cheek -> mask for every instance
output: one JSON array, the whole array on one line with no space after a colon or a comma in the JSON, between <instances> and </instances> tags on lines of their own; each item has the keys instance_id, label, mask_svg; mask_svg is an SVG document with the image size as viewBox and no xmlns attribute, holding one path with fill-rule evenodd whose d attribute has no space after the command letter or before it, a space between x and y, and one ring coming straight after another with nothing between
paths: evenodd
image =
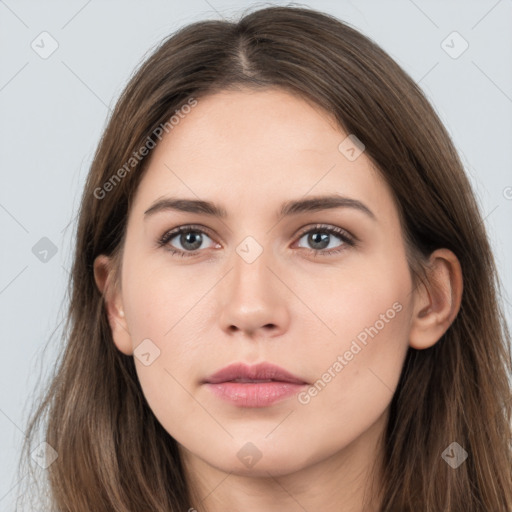
<instances>
[{"instance_id":1,"label":"cheek","mask_svg":"<svg viewBox=\"0 0 512 512\"><path fill-rule=\"evenodd\" d=\"M302 403L311 404L312 408L329 409L339 422L350 428L364 427L381 414L389 404L398 382L407 350L410 324L410 298L411 282L406 260L398 258L391 265L388 258L375 259L371 264L361 268L352 267L351 272L336 279L332 286L333 290L321 309L317 298L317 310L322 309L324 317L332 332L323 337L321 348L310 346L309 360L313 372L314 386L303 397Z\"/></svg>"},{"instance_id":2,"label":"cheek","mask_svg":"<svg viewBox=\"0 0 512 512\"><path fill-rule=\"evenodd\" d=\"M192 266L172 270L172 264L166 260L165 255L151 258L141 255L126 261L124 269L123 294L123 300L132 338L135 345L145 338L155 339L155 342L164 344L180 330L182 321L187 321L190 316L194 316L194 309L207 289L205 283L207 276L202 277L195 273Z\"/></svg>"},{"instance_id":3,"label":"cheek","mask_svg":"<svg viewBox=\"0 0 512 512\"><path fill-rule=\"evenodd\" d=\"M211 285L204 285L209 277L199 278L197 274L193 275L192 266L171 273L169 265L151 265L149 261L138 261L134 258L123 263L123 302L134 351L134 360L138 377L145 397L151 409L160 422L165 425L171 435L175 434L174 427L188 423L187 418L194 413L194 403L187 391L196 372L197 362L204 358L198 339L204 340L207 336L199 334L204 331L201 298ZM171 425L168 418L172 418Z\"/></svg>"},{"instance_id":4,"label":"cheek","mask_svg":"<svg viewBox=\"0 0 512 512\"><path fill-rule=\"evenodd\" d=\"M351 327L356 336L339 337L337 343L331 343L321 351L310 352L309 360L316 370L311 380L312 385L297 398L300 405L299 415L305 423L312 418L322 418L322 433L329 442L318 440L320 450L333 443L340 446L347 445L354 440L379 420L388 408L398 383L407 349L407 327L405 307L383 326L379 323L375 326L375 320L363 322L367 330ZM367 319L373 319L373 315L367 311ZM339 329L344 329L340 318Z\"/></svg>"},{"instance_id":5,"label":"cheek","mask_svg":"<svg viewBox=\"0 0 512 512\"><path fill-rule=\"evenodd\" d=\"M357 255L351 263L330 275L325 285L317 281L315 289L317 293L310 293L304 297L318 312L330 331L325 338L326 342L338 350L350 350L353 341L356 340L362 348L371 347L375 350L364 350L368 357L374 352L403 342L404 334L402 326L407 316L405 309L409 301L409 296L412 285L406 260L399 254L395 257L386 256L382 254L375 257L361 258ZM310 277L304 277L303 290L311 289L305 282L314 280Z\"/></svg>"},{"instance_id":6,"label":"cheek","mask_svg":"<svg viewBox=\"0 0 512 512\"><path fill-rule=\"evenodd\" d=\"M332 434L336 435L338 427L346 440L354 439L382 416L389 406L398 383L407 349L407 332L406 323L397 316L377 334L368 336L365 344L361 343L357 337L340 344L340 349L330 356L330 360L325 366L335 376L326 387L321 387L328 377L325 371L315 383L315 389L319 390L316 397L311 402L311 413L329 410L334 427ZM406 314L403 309L398 315Z\"/></svg>"}]
</instances>

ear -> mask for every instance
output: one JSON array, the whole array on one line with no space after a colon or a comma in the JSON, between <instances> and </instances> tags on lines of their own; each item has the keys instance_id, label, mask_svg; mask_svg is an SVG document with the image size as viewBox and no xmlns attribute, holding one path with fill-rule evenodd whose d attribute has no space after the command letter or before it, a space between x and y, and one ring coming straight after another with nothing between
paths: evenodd
<instances>
[{"instance_id":1,"label":"ear","mask_svg":"<svg viewBox=\"0 0 512 512\"><path fill-rule=\"evenodd\" d=\"M129 355L133 355L133 347L131 338L125 316L121 293L119 284L114 278L114 272L112 259L105 255L99 255L94 262L94 276L96 285L103 296L104 302L113 339L116 346L122 353Z\"/></svg>"},{"instance_id":2,"label":"ear","mask_svg":"<svg viewBox=\"0 0 512 512\"><path fill-rule=\"evenodd\" d=\"M457 315L460 308L463 288L463 278L460 264L454 253L447 249L438 249L431 254L427 282L419 286L414 292L414 308L409 337L409 345L413 348L420 350L431 347L440 339L450 326Z\"/></svg>"}]
</instances>

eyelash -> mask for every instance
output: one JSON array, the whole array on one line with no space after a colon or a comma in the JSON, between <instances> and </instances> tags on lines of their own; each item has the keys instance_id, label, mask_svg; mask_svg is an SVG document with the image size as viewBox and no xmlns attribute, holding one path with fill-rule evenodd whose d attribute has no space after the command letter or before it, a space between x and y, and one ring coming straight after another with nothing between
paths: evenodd
<instances>
[{"instance_id":1,"label":"eyelash","mask_svg":"<svg viewBox=\"0 0 512 512\"><path fill-rule=\"evenodd\" d=\"M343 229L333 226L317 224L301 232L298 236L298 240L310 232L319 232L331 234L337 236L344 244L337 248L328 250L324 249L320 250L301 248L314 256L320 255L327 256L337 254L346 249L346 245L353 247L357 246L356 239ZM202 250L188 251L183 251L168 245L171 240L178 235L192 232L197 233L205 234L211 238L210 232L203 227L198 225L183 225L165 233L157 242L157 247L163 247L173 255L184 257L191 257L196 255Z\"/></svg>"}]
</instances>

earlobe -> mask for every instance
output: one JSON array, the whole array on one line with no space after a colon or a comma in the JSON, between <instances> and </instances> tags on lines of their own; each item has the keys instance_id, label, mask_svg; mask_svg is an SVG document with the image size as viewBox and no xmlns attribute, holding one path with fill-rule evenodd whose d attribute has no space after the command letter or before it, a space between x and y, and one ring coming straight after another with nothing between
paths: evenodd
<instances>
[{"instance_id":1,"label":"earlobe","mask_svg":"<svg viewBox=\"0 0 512 512\"><path fill-rule=\"evenodd\" d=\"M122 303L122 297L114 278L113 279L114 271L111 260L108 256L100 255L94 260L94 276L96 284L103 297L104 305L107 315L113 339L116 346L122 353L129 355L133 355L132 340L128 328Z\"/></svg>"},{"instance_id":2,"label":"earlobe","mask_svg":"<svg viewBox=\"0 0 512 512\"><path fill-rule=\"evenodd\" d=\"M418 350L429 348L439 340L452 324L458 313L462 299L463 279L460 263L454 253L447 249L438 249L431 254L427 282L421 285L415 291L414 308L409 337L410 346Z\"/></svg>"}]
</instances>

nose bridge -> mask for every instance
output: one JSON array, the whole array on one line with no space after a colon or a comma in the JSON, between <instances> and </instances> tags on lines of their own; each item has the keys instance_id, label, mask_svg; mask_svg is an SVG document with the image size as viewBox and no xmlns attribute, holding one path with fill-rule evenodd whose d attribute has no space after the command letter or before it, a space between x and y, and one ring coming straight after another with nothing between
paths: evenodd
<instances>
[{"instance_id":1,"label":"nose bridge","mask_svg":"<svg viewBox=\"0 0 512 512\"><path fill-rule=\"evenodd\" d=\"M272 328L275 333L280 332L287 327L289 316L286 307L286 301L282 294L285 290L278 290L279 283L270 268L274 268L272 251L269 242L264 245L251 236L247 236L236 246L231 258L230 265L231 270L222 289L222 296L220 301L221 309L219 317L222 328L229 331L238 330L252 332L264 327L267 329Z\"/></svg>"},{"instance_id":2,"label":"nose bridge","mask_svg":"<svg viewBox=\"0 0 512 512\"><path fill-rule=\"evenodd\" d=\"M247 236L236 246L232 260L233 269L232 276L233 285L237 291L243 294L248 293L254 297L258 296L263 291L268 290L272 287L270 281L272 274L267 267L271 265L271 248L268 242L264 245L264 240L260 243L252 236Z\"/></svg>"}]
</instances>

